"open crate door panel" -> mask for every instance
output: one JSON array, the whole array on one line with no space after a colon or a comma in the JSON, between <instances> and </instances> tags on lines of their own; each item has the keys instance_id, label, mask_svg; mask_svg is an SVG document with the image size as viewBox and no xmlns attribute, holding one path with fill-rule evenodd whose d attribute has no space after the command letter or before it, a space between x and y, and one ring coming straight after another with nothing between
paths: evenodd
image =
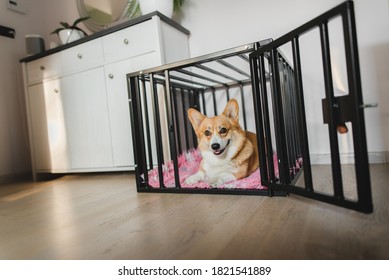
<instances>
[{"instance_id":1,"label":"open crate door panel","mask_svg":"<svg viewBox=\"0 0 389 280\"><path fill-rule=\"evenodd\" d=\"M274 190L281 190L367 213L373 211L364 118L364 105L362 99L359 64L353 4L349 1L340 5L274 41L259 48L250 55L251 72L253 85L257 132L260 152L262 183ZM271 149L278 155L278 163L274 163L267 155ZM275 168L279 169L279 176L275 176Z\"/></svg>"}]
</instances>

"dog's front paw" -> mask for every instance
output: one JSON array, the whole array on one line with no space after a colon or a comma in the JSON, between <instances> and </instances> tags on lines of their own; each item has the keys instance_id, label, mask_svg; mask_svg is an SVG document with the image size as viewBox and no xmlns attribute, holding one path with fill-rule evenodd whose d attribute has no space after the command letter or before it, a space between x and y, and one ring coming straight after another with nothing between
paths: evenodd
<instances>
[{"instance_id":1,"label":"dog's front paw","mask_svg":"<svg viewBox=\"0 0 389 280\"><path fill-rule=\"evenodd\" d=\"M194 184L198 182L203 180L204 179L204 175L200 172L199 172L195 174L190 176L189 177L185 179L185 184Z\"/></svg>"},{"instance_id":2,"label":"dog's front paw","mask_svg":"<svg viewBox=\"0 0 389 280\"><path fill-rule=\"evenodd\" d=\"M228 173L224 173L220 175L210 178L207 179L207 183L212 187L215 188L220 186L228 182L232 181L236 179L232 174Z\"/></svg>"},{"instance_id":3,"label":"dog's front paw","mask_svg":"<svg viewBox=\"0 0 389 280\"><path fill-rule=\"evenodd\" d=\"M225 181L221 178L211 178L207 180L207 183L213 188L215 188L223 184L224 182Z\"/></svg>"}]
</instances>

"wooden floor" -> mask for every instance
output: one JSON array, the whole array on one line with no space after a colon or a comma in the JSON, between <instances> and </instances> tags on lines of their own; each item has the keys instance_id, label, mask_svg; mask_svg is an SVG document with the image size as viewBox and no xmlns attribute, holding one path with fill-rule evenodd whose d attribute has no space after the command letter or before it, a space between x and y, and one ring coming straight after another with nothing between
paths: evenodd
<instances>
[{"instance_id":1,"label":"wooden floor","mask_svg":"<svg viewBox=\"0 0 389 280\"><path fill-rule=\"evenodd\" d=\"M293 195L286 197L273 197L185 194L153 194L136 192L134 175L121 173L65 176L54 180L39 182L14 183L0 186L0 259L389 259L389 165L371 165L373 200L375 209L373 214L364 214Z\"/></svg>"}]
</instances>

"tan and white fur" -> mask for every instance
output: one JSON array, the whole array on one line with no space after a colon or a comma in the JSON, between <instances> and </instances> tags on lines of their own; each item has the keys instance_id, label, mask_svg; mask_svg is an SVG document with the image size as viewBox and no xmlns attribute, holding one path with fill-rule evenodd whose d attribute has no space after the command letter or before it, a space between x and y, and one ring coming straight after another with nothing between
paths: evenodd
<instances>
[{"instance_id":1,"label":"tan and white fur","mask_svg":"<svg viewBox=\"0 0 389 280\"><path fill-rule=\"evenodd\" d=\"M192 108L188 110L188 116L190 121L197 136L198 143L198 147L202 155L202 161L199 171L185 180L185 183L192 184L202 180L213 186L215 186L237 179L245 178L257 169L259 165L256 135L254 133L243 130L239 124L239 108L238 103L235 99L231 99L227 104L222 114L217 116L211 117L205 116L195 109Z\"/></svg>"}]
</instances>

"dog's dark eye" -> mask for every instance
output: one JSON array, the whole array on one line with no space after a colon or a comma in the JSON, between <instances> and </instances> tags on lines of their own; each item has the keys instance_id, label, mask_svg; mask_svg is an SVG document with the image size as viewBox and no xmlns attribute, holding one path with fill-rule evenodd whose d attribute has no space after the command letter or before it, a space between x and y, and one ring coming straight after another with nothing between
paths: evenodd
<instances>
[{"instance_id":1,"label":"dog's dark eye","mask_svg":"<svg viewBox=\"0 0 389 280\"><path fill-rule=\"evenodd\" d=\"M224 134L227 133L227 128L223 128L225 127L221 128L219 132L220 134Z\"/></svg>"},{"instance_id":2,"label":"dog's dark eye","mask_svg":"<svg viewBox=\"0 0 389 280\"><path fill-rule=\"evenodd\" d=\"M210 136L211 134L212 133L208 130L207 130L204 132L205 136Z\"/></svg>"}]
</instances>

